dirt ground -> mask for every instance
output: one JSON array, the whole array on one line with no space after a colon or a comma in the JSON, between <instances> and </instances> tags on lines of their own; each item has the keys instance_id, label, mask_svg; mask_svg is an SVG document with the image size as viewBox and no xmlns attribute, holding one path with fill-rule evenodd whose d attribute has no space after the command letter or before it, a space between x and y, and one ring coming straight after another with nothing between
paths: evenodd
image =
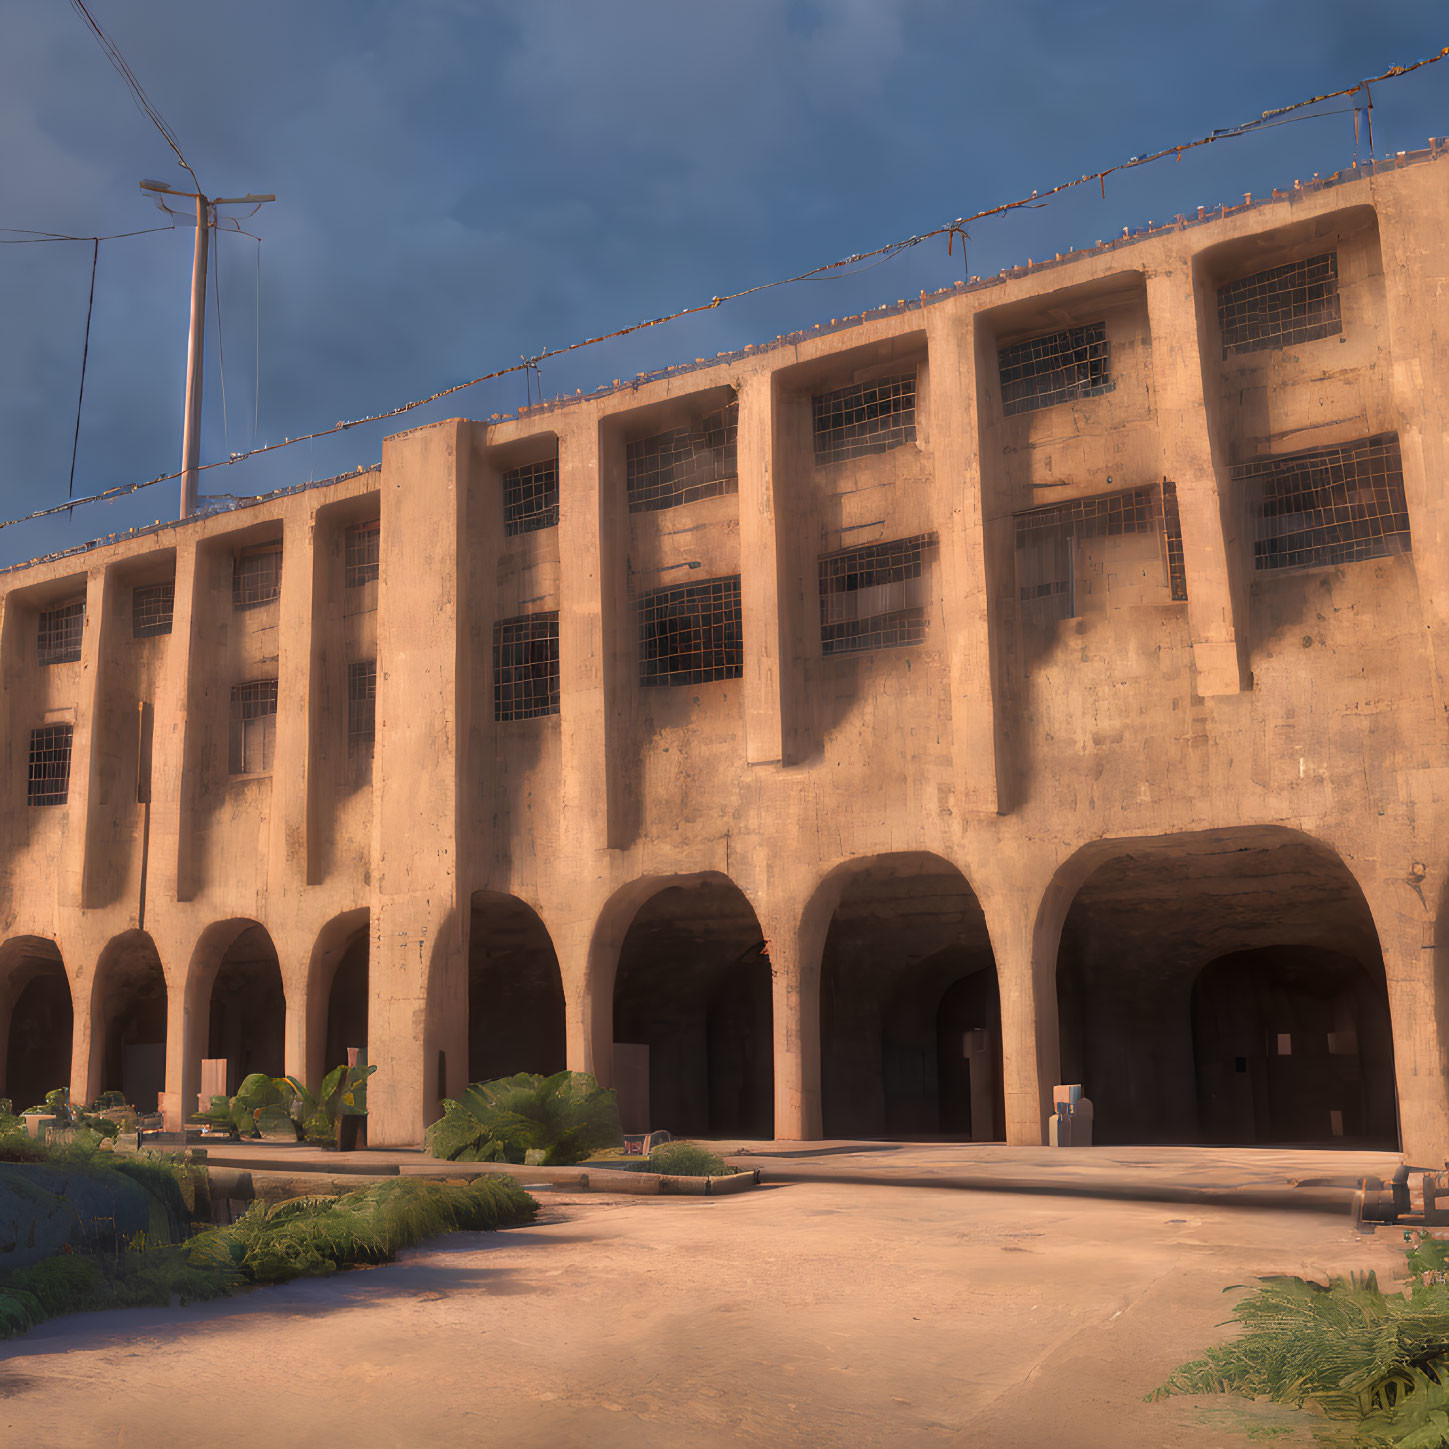
<instances>
[{"instance_id":1,"label":"dirt ground","mask_svg":"<svg viewBox=\"0 0 1449 1449\"><path fill-rule=\"evenodd\" d=\"M540 1196L541 1218L530 1228L444 1239L383 1268L261 1290L184 1310L124 1311L60 1319L0 1348L0 1443L18 1449L353 1446L486 1445L502 1449L748 1445L851 1449L880 1445L1182 1449L1269 1441L1283 1449L1312 1444L1297 1415L1221 1397L1141 1401L1180 1362L1233 1331L1222 1326L1237 1295L1222 1290L1260 1275L1377 1269L1385 1287L1402 1268L1401 1235L1358 1236L1340 1217L1237 1209L1201 1209L917 1188L794 1183L721 1199Z\"/></svg>"}]
</instances>

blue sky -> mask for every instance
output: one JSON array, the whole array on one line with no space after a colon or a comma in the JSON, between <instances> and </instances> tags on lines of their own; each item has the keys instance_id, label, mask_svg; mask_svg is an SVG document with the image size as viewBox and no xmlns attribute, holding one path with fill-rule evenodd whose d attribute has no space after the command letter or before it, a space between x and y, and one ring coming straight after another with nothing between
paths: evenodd
<instances>
[{"instance_id":1,"label":"blue sky","mask_svg":"<svg viewBox=\"0 0 1449 1449\"><path fill-rule=\"evenodd\" d=\"M232 0L89 0L212 194L277 193L249 226L262 237L258 356L257 243L229 234L218 240L226 420L211 316L202 461L388 408L537 352L849 254L1412 60L1449 43L1443 0L1222 0L1196 7L1129 0L734 0L708 5L679 0L410 0ZM0 226L95 235L166 223L135 185L141 177L187 180L69 5L58 0L0 0ZM75 486L78 496L178 466L192 232L184 229L101 244ZM90 271L90 244L0 245L0 518L65 500ZM1352 160L1352 117L1342 113L1270 129L1124 175L1037 209L973 225L969 270L986 276L1002 267L1340 167ZM958 280L962 262L940 240L854 276L799 284L544 364L545 393L567 392L744 344ZM522 377L481 385L399 419L202 474L202 492L248 494L376 463L384 433L442 417L512 411L526 399ZM168 482L118 502L0 531L0 565L176 513L177 485ZM1375 89L1374 148L1383 155L1449 132L1449 60Z\"/></svg>"}]
</instances>

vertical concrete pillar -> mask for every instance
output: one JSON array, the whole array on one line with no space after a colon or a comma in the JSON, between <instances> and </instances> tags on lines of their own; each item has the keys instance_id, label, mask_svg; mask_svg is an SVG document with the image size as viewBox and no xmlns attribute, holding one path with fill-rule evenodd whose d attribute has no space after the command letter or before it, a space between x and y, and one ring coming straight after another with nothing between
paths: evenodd
<instances>
[{"instance_id":1,"label":"vertical concrete pillar","mask_svg":"<svg viewBox=\"0 0 1449 1449\"><path fill-rule=\"evenodd\" d=\"M278 621L278 675L274 783L268 829L267 891L275 899L301 887L307 880L307 838L310 756L312 635L314 620L314 514L289 517L284 526L282 576Z\"/></svg>"},{"instance_id":2,"label":"vertical concrete pillar","mask_svg":"<svg viewBox=\"0 0 1449 1449\"><path fill-rule=\"evenodd\" d=\"M184 1132L187 1119L199 1109L200 1066L208 1047L211 984L215 974L215 966L180 957L177 965L168 975L166 1094L163 1116L167 1132Z\"/></svg>"},{"instance_id":3,"label":"vertical concrete pillar","mask_svg":"<svg viewBox=\"0 0 1449 1449\"><path fill-rule=\"evenodd\" d=\"M965 810L995 812L999 804L995 732L996 670L979 456L975 317L958 317L954 309L939 306L926 313L930 396L930 442L934 464L933 513L939 524L939 611L949 663L955 798Z\"/></svg>"},{"instance_id":4,"label":"vertical concrete pillar","mask_svg":"<svg viewBox=\"0 0 1449 1449\"><path fill-rule=\"evenodd\" d=\"M748 374L739 385L738 453L742 631L746 643L743 681L747 764L780 764L783 752L783 678L789 665L789 651L781 614L781 554L778 535L779 518L775 507L773 374Z\"/></svg>"},{"instance_id":5,"label":"vertical concrete pillar","mask_svg":"<svg viewBox=\"0 0 1449 1449\"><path fill-rule=\"evenodd\" d=\"M821 969L828 914L808 911L796 929L770 934L768 947L772 976L772 1015L774 1046L775 1137L781 1141L819 1140L824 1132L821 1083Z\"/></svg>"},{"instance_id":6,"label":"vertical concrete pillar","mask_svg":"<svg viewBox=\"0 0 1449 1449\"><path fill-rule=\"evenodd\" d=\"M195 536L178 540L176 550L172 635L167 639L164 663L159 677L153 714L151 814L147 900L160 910L179 899L183 876L182 859L186 833L183 820L188 783L185 776L191 680L192 635L196 626L197 544ZM167 1018L179 1019L179 1010Z\"/></svg>"},{"instance_id":7,"label":"vertical concrete pillar","mask_svg":"<svg viewBox=\"0 0 1449 1449\"><path fill-rule=\"evenodd\" d=\"M1250 687L1246 610L1246 575L1231 488L1225 487L1226 471L1215 457L1204 391L1199 299L1195 290L1191 258L1181 256L1146 274L1146 285L1152 361L1153 398L1165 477L1175 482L1182 530L1189 622L1198 695L1234 694Z\"/></svg>"},{"instance_id":8,"label":"vertical concrete pillar","mask_svg":"<svg viewBox=\"0 0 1449 1449\"><path fill-rule=\"evenodd\" d=\"M93 971L82 975L67 968L67 977L71 992L73 1017L70 1078L69 1086L72 1103L90 1104L105 1089L100 1083L104 1037L103 1024L96 1021L94 1010ZM0 1034L8 1036L9 1011L0 1016ZM3 1081L3 1055L6 1043L0 1035L0 1081ZM17 1112L28 1104L16 1102L11 1104ZM12 994L10 1004L13 1009L14 998Z\"/></svg>"},{"instance_id":9,"label":"vertical concrete pillar","mask_svg":"<svg viewBox=\"0 0 1449 1449\"><path fill-rule=\"evenodd\" d=\"M284 1074L295 1077L312 1090L321 1084L312 1060L311 1043L314 1032L314 1021L320 1016L325 1030L326 1002L325 995L319 1006L312 998L312 987L308 972L304 969L284 976L285 1019L284 1024Z\"/></svg>"},{"instance_id":10,"label":"vertical concrete pillar","mask_svg":"<svg viewBox=\"0 0 1449 1449\"><path fill-rule=\"evenodd\" d=\"M92 791L91 761L93 733L97 707L102 637L107 613L106 570L98 565L87 572L86 610L72 746L68 798L69 826L60 855L56 902L62 909L82 907L85 855Z\"/></svg>"}]
</instances>

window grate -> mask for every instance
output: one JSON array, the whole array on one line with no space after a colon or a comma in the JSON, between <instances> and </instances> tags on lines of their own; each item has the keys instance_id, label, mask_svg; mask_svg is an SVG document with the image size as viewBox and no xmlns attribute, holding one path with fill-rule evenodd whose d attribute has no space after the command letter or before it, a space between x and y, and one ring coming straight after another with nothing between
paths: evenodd
<instances>
[{"instance_id":1,"label":"window grate","mask_svg":"<svg viewBox=\"0 0 1449 1449\"><path fill-rule=\"evenodd\" d=\"M630 512L663 510L707 497L737 492L737 440L738 402L731 403L687 426L626 443L626 484Z\"/></svg>"},{"instance_id":2,"label":"window grate","mask_svg":"<svg viewBox=\"0 0 1449 1449\"><path fill-rule=\"evenodd\" d=\"M30 806L62 805L67 804L73 729L70 723L44 726L31 731L28 768L27 801Z\"/></svg>"},{"instance_id":3,"label":"window grate","mask_svg":"<svg viewBox=\"0 0 1449 1449\"><path fill-rule=\"evenodd\" d=\"M85 610L84 599L52 608L39 613L37 640L37 659L42 666L77 661L81 658Z\"/></svg>"},{"instance_id":4,"label":"window grate","mask_svg":"<svg viewBox=\"0 0 1449 1449\"><path fill-rule=\"evenodd\" d=\"M351 747L372 747L375 735L376 659L349 662L348 671L348 741Z\"/></svg>"},{"instance_id":5,"label":"window grate","mask_svg":"<svg viewBox=\"0 0 1449 1449\"><path fill-rule=\"evenodd\" d=\"M912 373L864 381L812 398L815 465L819 466L887 451L916 440L916 373Z\"/></svg>"},{"instance_id":6,"label":"window grate","mask_svg":"<svg viewBox=\"0 0 1449 1449\"><path fill-rule=\"evenodd\" d=\"M641 682L643 686L680 686L741 677L743 665L740 576L735 576L672 588L655 590L643 595L640 605Z\"/></svg>"},{"instance_id":7,"label":"window grate","mask_svg":"<svg viewBox=\"0 0 1449 1449\"><path fill-rule=\"evenodd\" d=\"M280 593L282 551L279 546L237 554L234 560L233 583L233 605L237 610L256 607L276 600Z\"/></svg>"},{"instance_id":8,"label":"window grate","mask_svg":"<svg viewBox=\"0 0 1449 1449\"><path fill-rule=\"evenodd\" d=\"M380 524L377 519L347 527L344 538L345 584L349 589L359 587L379 579L380 565L379 560Z\"/></svg>"},{"instance_id":9,"label":"window grate","mask_svg":"<svg viewBox=\"0 0 1449 1449\"><path fill-rule=\"evenodd\" d=\"M494 692L495 720L502 721L530 719L559 713L559 628L557 611L541 611L533 614L499 621L494 626Z\"/></svg>"},{"instance_id":10,"label":"window grate","mask_svg":"<svg viewBox=\"0 0 1449 1449\"><path fill-rule=\"evenodd\" d=\"M278 680L264 679L233 686L231 691L230 774L252 774L265 773L271 769L275 742L275 725L278 702Z\"/></svg>"},{"instance_id":11,"label":"window grate","mask_svg":"<svg viewBox=\"0 0 1449 1449\"><path fill-rule=\"evenodd\" d=\"M1164 479L1161 486L1164 532L1164 543L1170 587L1170 596L1173 601L1186 601L1188 597L1185 573L1184 553L1176 486L1175 481Z\"/></svg>"},{"instance_id":12,"label":"window grate","mask_svg":"<svg viewBox=\"0 0 1449 1449\"><path fill-rule=\"evenodd\" d=\"M1251 274L1218 289L1218 311L1223 343L1223 357L1255 351L1280 348L1339 334L1342 330L1336 251Z\"/></svg>"},{"instance_id":13,"label":"window grate","mask_svg":"<svg viewBox=\"0 0 1449 1449\"><path fill-rule=\"evenodd\" d=\"M926 534L840 552L819 559L819 582L822 653L827 654L905 646L922 642L927 628L927 595L922 563L924 553L936 543L935 533Z\"/></svg>"},{"instance_id":14,"label":"window grate","mask_svg":"<svg viewBox=\"0 0 1449 1449\"><path fill-rule=\"evenodd\" d=\"M510 536L557 526L559 493L557 455L552 458L510 469L503 476L505 532Z\"/></svg>"},{"instance_id":15,"label":"window grate","mask_svg":"<svg viewBox=\"0 0 1449 1449\"><path fill-rule=\"evenodd\" d=\"M1101 394L1113 388L1109 373L1109 348L1104 320L1028 339L998 350L1003 414L1010 415L1045 408L1067 401Z\"/></svg>"},{"instance_id":16,"label":"window grate","mask_svg":"<svg viewBox=\"0 0 1449 1449\"><path fill-rule=\"evenodd\" d=\"M1154 488L1143 488L1110 495L1084 498L1015 515L1016 566L1019 601L1024 619L1042 626L1076 616L1076 544L1078 540L1146 533L1158 528L1157 501Z\"/></svg>"},{"instance_id":17,"label":"window grate","mask_svg":"<svg viewBox=\"0 0 1449 1449\"><path fill-rule=\"evenodd\" d=\"M1411 551L1410 531L1398 437L1390 432L1330 447L1255 460L1230 470L1251 515L1255 572L1336 565Z\"/></svg>"},{"instance_id":18,"label":"window grate","mask_svg":"<svg viewBox=\"0 0 1449 1449\"><path fill-rule=\"evenodd\" d=\"M174 581L135 587L132 592L132 613L133 637L139 638L168 635L172 632L174 605Z\"/></svg>"}]
</instances>

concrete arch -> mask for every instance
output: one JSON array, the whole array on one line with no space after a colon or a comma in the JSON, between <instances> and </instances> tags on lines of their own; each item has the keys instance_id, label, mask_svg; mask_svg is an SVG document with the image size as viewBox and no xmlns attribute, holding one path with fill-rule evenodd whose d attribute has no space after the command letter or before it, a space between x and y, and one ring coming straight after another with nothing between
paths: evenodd
<instances>
[{"instance_id":1,"label":"concrete arch","mask_svg":"<svg viewBox=\"0 0 1449 1449\"><path fill-rule=\"evenodd\" d=\"M89 1050L85 1096L91 1102L104 1091L122 1091L128 1102L145 1112L154 1111L165 1088L168 1005L168 980L153 938L141 929L125 931L107 942L97 960L89 1000Z\"/></svg>"},{"instance_id":2,"label":"concrete arch","mask_svg":"<svg viewBox=\"0 0 1449 1449\"><path fill-rule=\"evenodd\" d=\"M1204 1132L1198 1052L1205 1038L1194 1025L1194 988L1205 967L1219 959L1251 956L1260 978L1277 980L1266 1014L1282 1021L1281 1036L1301 1041L1293 1071L1307 1072L1309 1060L1328 1053L1328 1031L1308 1026L1311 975L1299 957L1352 956L1376 984L1369 999L1389 1003L1375 919L1357 877L1334 846L1297 829L1261 824L1155 836L1098 840L1079 849L1057 870L1035 914L1032 957L1037 992L1058 1006L1060 1081L1080 1082L1096 1105L1095 1141L1110 1144L1197 1142ZM1333 1076L1321 1074L1323 1143L1331 1146L1332 1116ZM1257 986L1240 1001L1241 1011L1259 1011Z\"/></svg>"},{"instance_id":3,"label":"concrete arch","mask_svg":"<svg viewBox=\"0 0 1449 1449\"><path fill-rule=\"evenodd\" d=\"M841 862L821 880L801 915L797 969L807 992L818 999L821 1128L825 1136L951 1136L982 1140L1002 1140L1006 1131L1001 1004L994 947L981 900L962 868L932 851L882 853Z\"/></svg>"},{"instance_id":4,"label":"concrete arch","mask_svg":"<svg viewBox=\"0 0 1449 1449\"><path fill-rule=\"evenodd\" d=\"M203 1057L225 1057L228 1061L227 1090L232 1093L245 1075L258 1071L280 1076L285 1064L286 999L284 981L276 948L266 927L251 918L232 918L210 924L202 933L191 955L184 991L183 1104L186 1115L195 1110Z\"/></svg>"},{"instance_id":5,"label":"concrete arch","mask_svg":"<svg viewBox=\"0 0 1449 1449\"><path fill-rule=\"evenodd\" d=\"M39 1102L50 1089L72 1085L72 1044L75 1018L71 983L57 942L45 936L17 935L0 942L0 1096L10 1099L16 1112Z\"/></svg>"},{"instance_id":6,"label":"concrete arch","mask_svg":"<svg viewBox=\"0 0 1449 1449\"><path fill-rule=\"evenodd\" d=\"M491 1080L521 1072L549 1075L564 1069L566 1062L566 1012L562 972L551 934L534 906L515 894L480 889L471 894L468 924L467 1047L468 1081Z\"/></svg>"},{"instance_id":7,"label":"concrete arch","mask_svg":"<svg viewBox=\"0 0 1449 1449\"><path fill-rule=\"evenodd\" d=\"M642 877L615 891L598 916L591 939L585 992L596 1071L618 1090L626 1131L662 1127L678 1134L768 1137L773 1133L774 1095L772 968L759 912L742 887L721 871Z\"/></svg>"},{"instance_id":8,"label":"concrete arch","mask_svg":"<svg viewBox=\"0 0 1449 1449\"><path fill-rule=\"evenodd\" d=\"M370 911L365 906L334 915L318 932L307 964L303 1065L307 1085L316 1088L329 1070L345 1061L345 1051L348 1046L366 1047L370 982Z\"/></svg>"}]
</instances>

